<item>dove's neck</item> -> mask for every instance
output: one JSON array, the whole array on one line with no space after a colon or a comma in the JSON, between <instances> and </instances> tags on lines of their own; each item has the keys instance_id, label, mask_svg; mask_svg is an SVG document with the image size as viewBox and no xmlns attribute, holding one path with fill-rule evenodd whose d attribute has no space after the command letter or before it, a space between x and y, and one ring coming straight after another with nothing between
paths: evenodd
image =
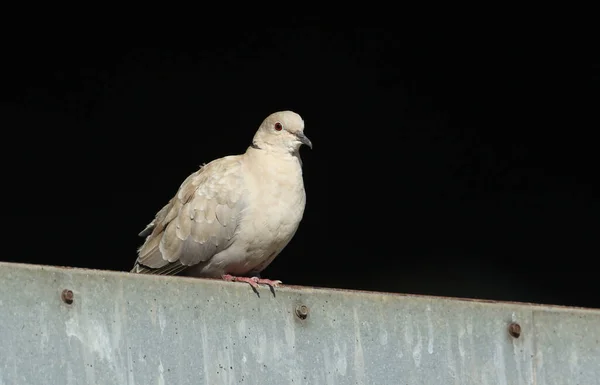
<instances>
[{"instance_id":1,"label":"dove's neck","mask_svg":"<svg viewBox=\"0 0 600 385\"><path fill-rule=\"evenodd\" d=\"M301 175L302 171L302 162L300 158L299 151L283 151L276 149L271 146L259 146L254 143L249 146L246 152L246 156L252 159L252 161L264 167L271 169L293 169L298 167Z\"/></svg>"},{"instance_id":2,"label":"dove's neck","mask_svg":"<svg viewBox=\"0 0 600 385\"><path fill-rule=\"evenodd\" d=\"M301 167L302 165L299 152L299 148L283 148L266 143L261 143L259 144L254 140L248 148L247 152L250 156L267 157L275 157L283 161L298 162Z\"/></svg>"}]
</instances>

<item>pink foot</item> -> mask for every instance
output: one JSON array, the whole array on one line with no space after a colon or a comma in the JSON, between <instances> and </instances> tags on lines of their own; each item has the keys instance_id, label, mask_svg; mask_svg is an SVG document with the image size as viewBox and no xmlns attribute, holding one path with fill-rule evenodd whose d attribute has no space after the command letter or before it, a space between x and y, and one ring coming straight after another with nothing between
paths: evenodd
<instances>
[{"instance_id":1,"label":"pink foot","mask_svg":"<svg viewBox=\"0 0 600 385\"><path fill-rule=\"evenodd\" d=\"M282 282L278 280L263 279L256 277L242 277L234 276L226 274L221 277L226 281L243 282L249 283L254 289L257 289L259 284L264 284L270 286L271 288L279 286Z\"/></svg>"}]
</instances>

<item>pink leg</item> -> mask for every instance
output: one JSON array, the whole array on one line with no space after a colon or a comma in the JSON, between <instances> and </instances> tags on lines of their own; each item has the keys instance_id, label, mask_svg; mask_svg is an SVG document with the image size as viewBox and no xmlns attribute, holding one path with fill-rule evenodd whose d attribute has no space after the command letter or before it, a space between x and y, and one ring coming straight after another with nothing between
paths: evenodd
<instances>
[{"instance_id":1,"label":"pink leg","mask_svg":"<svg viewBox=\"0 0 600 385\"><path fill-rule=\"evenodd\" d=\"M277 286L283 282L276 280L264 279L256 277L242 277L234 276L226 274L221 277L227 281L241 282L245 282L249 284L254 288L257 289L259 284L264 284L269 286L272 288Z\"/></svg>"}]
</instances>

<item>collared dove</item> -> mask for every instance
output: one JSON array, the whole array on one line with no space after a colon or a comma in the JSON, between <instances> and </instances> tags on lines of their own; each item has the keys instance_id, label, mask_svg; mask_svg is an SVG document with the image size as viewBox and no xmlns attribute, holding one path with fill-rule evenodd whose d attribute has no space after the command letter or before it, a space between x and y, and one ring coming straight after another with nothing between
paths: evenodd
<instances>
[{"instance_id":1,"label":"collared dove","mask_svg":"<svg viewBox=\"0 0 600 385\"><path fill-rule=\"evenodd\" d=\"M282 282L259 278L258 274L269 265L293 237L303 216L306 200L299 149L303 143L312 149L312 142L303 134L304 122L299 115L291 111L280 111L269 115L261 124L245 153L217 159L203 166L184 180L176 194L156 215L154 219L139 235L146 238L144 243L138 250L138 257L131 272L137 273L171 275L182 273L186 275L246 282L256 289L258 283L276 286Z\"/></svg>"}]
</instances>

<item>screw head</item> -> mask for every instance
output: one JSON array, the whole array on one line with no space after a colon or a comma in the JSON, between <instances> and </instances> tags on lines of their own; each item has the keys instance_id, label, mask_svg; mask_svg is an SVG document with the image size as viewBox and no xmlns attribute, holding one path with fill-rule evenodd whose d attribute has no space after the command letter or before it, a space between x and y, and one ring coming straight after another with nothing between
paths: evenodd
<instances>
[{"instance_id":1,"label":"screw head","mask_svg":"<svg viewBox=\"0 0 600 385\"><path fill-rule=\"evenodd\" d=\"M73 303L74 295L72 291L68 289L64 289L62 292L61 297L64 303L71 304Z\"/></svg>"},{"instance_id":2,"label":"screw head","mask_svg":"<svg viewBox=\"0 0 600 385\"><path fill-rule=\"evenodd\" d=\"M521 334L521 326L517 323L514 322L509 325L508 331L511 336L518 339Z\"/></svg>"},{"instance_id":3,"label":"screw head","mask_svg":"<svg viewBox=\"0 0 600 385\"><path fill-rule=\"evenodd\" d=\"M296 311L295 311L298 318L302 319L306 319L308 316L309 312L309 308L305 305L300 305L296 307Z\"/></svg>"}]
</instances>

